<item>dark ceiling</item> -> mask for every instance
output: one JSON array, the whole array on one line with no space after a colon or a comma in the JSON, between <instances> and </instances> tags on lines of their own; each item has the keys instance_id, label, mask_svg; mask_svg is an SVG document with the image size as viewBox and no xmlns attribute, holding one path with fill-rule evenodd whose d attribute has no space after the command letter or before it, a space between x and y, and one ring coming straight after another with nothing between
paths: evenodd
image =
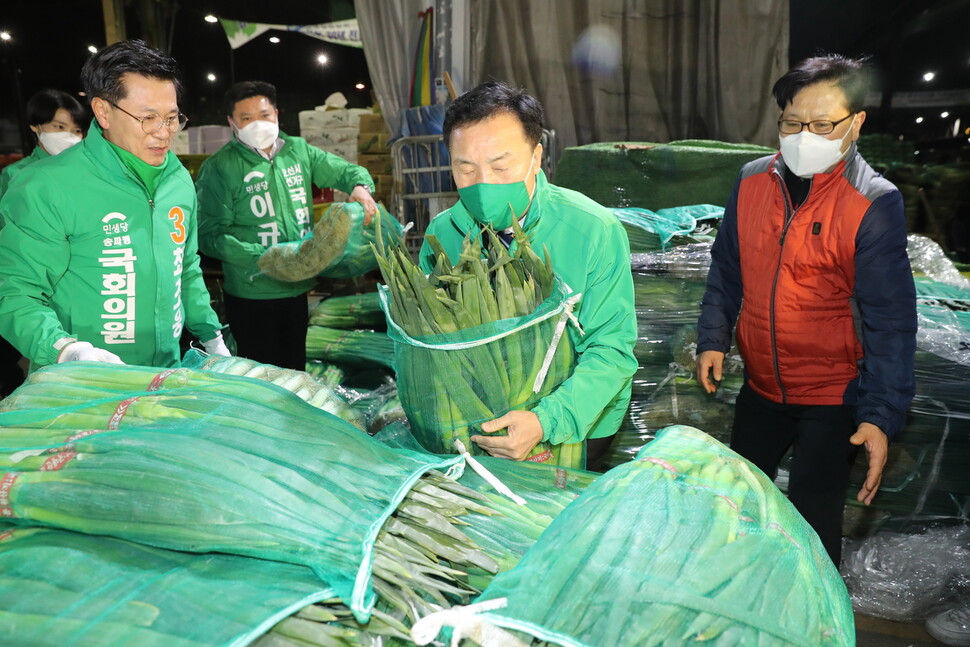
<instances>
[{"instance_id":1,"label":"dark ceiling","mask_svg":"<svg viewBox=\"0 0 970 647\"><path fill-rule=\"evenodd\" d=\"M139 10L140 5L155 5L164 39L168 39L172 53L182 66L187 90L183 108L196 124L222 121L217 103L232 79L260 78L277 84L285 128L294 129L297 111L319 105L332 91L341 90L355 107L371 104L372 94L353 88L359 81L371 86L362 50L327 43L295 33L269 33L232 52L219 25L206 23L202 18L208 13L232 19L281 24L308 24L345 19L354 15L352 0L157 0L125 0L128 37L144 36L144 16ZM790 55L792 62L821 51L872 56L881 90L896 91L970 89L970 0L791 0ZM78 91L78 71L88 55L88 45L103 46L105 36L101 0L1 0L0 29L10 30L14 39L0 48L2 81L0 85L0 116L15 115L17 102L11 72L15 64L19 71L20 94L23 98L46 86ZM326 67L314 63L319 52L331 58ZM937 73L931 84L921 80L925 71ZM269 44L269 35L280 36L279 45ZM215 83L205 80L210 72L216 75ZM166 14L165 6L177 7Z\"/></svg>"}]
</instances>

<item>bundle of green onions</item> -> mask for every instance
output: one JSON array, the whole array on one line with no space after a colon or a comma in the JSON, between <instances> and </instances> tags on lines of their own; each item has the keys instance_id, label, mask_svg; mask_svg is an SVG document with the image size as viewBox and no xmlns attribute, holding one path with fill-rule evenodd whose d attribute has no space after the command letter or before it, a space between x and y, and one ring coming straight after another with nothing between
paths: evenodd
<instances>
[{"instance_id":1,"label":"bundle of green onions","mask_svg":"<svg viewBox=\"0 0 970 647\"><path fill-rule=\"evenodd\" d=\"M299 398L320 409L344 419L359 428L364 429L365 422L361 413L347 402L335 388L322 382L305 372L273 366L242 357L228 357L212 355L205 359L197 368L224 374L258 379L274 384L294 393Z\"/></svg>"},{"instance_id":2,"label":"bundle of green onions","mask_svg":"<svg viewBox=\"0 0 970 647\"><path fill-rule=\"evenodd\" d=\"M380 308L379 301L379 296L377 292L360 294L330 297L321 301L310 313L309 324L319 326L342 329L366 329L383 327L385 323L384 315Z\"/></svg>"},{"instance_id":3,"label":"bundle of green onions","mask_svg":"<svg viewBox=\"0 0 970 647\"><path fill-rule=\"evenodd\" d=\"M418 617L431 601L462 600L474 592L465 573L475 573L479 581L497 570L497 563L456 527L465 513L491 514L485 498L432 471L457 460L395 451L369 438L337 418L279 394L258 381L186 369L168 370L81 362L42 368L0 406L0 472L6 475L2 503L11 521L114 536L159 547L197 552L217 551L310 566L360 616L369 611L367 589L404 618Z\"/></svg>"},{"instance_id":4,"label":"bundle of green onions","mask_svg":"<svg viewBox=\"0 0 970 647\"><path fill-rule=\"evenodd\" d=\"M490 228L481 232L489 240L488 251L483 255L482 237L466 237L458 263L452 264L446 252L436 237L430 235L425 238L436 255L436 265L431 274L426 277L402 244L393 246L378 245L376 256L389 293L391 319L410 336L421 337L464 330L488 323L530 315L553 293L555 279L548 253L545 249L545 262L535 254L524 231L514 222L516 251L512 254Z\"/></svg>"},{"instance_id":5,"label":"bundle of green onions","mask_svg":"<svg viewBox=\"0 0 970 647\"><path fill-rule=\"evenodd\" d=\"M392 368L394 363L393 344L386 333L363 330L342 330L312 325L308 327L306 342L306 356L311 359L317 359L351 365L364 363Z\"/></svg>"},{"instance_id":6,"label":"bundle of green onions","mask_svg":"<svg viewBox=\"0 0 970 647\"><path fill-rule=\"evenodd\" d=\"M305 372L322 384L332 388L338 386L343 382L345 375L343 369L335 365L323 362L319 360L308 360L305 365Z\"/></svg>"},{"instance_id":7,"label":"bundle of green onions","mask_svg":"<svg viewBox=\"0 0 970 647\"><path fill-rule=\"evenodd\" d=\"M456 438L467 448L479 451L469 440L479 424L515 409L529 409L571 374L574 358L572 343L559 324L565 321L567 297L564 287L556 279L546 250L544 261L534 252L528 238L517 222L513 222L514 246L512 253L489 228L479 236L466 238L456 264L433 235L425 238L437 258L432 272L426 276L403 245L378 245L375 252L387 288L382 288L390 336L394 340L400 399L418 440L429 452L454 453ZM533 460L553 460L574 467L581 461L581 447L540 445L533 451ZM537 385L551 346L556 348L541 384Z\"/></svg>"}]
</instances>

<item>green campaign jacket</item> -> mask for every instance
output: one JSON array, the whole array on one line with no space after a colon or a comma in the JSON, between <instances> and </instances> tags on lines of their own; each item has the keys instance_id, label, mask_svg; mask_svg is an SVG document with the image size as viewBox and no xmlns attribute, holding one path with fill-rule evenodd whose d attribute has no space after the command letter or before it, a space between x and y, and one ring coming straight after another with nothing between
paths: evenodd
<instances>
[{"instance_id":1,"label":"green campaign jacket","mask_svg":"<svg viewBox=\"0 0 970 647\"><path fill-rule=\"evenodd\" d=\"M556 275L582 297L574 311L585 333L581 336L572 324L568 328L579 358L572 376L533 409L542 424L545 440L555 444L579 442L585 439L609 436L617 431L626 413L631 397L632 377L639 364L633 354L637 333L629 244L624 228L613 213L580 193L552 185L541 172L537 177L536 193L523 225L538 254L546 246ZM453 263L457 262L463 239L468 233L477 233L480 228L460 202L431 220L427 233L437 236ZM426 241L420 252L420 265L425 272L432 271L435 259Z\"/></svg>"},{"instance_id":2,"label":"green campaign jacket","mask_svg":"<svg viewBox=\"0 0 970 647\"><path fill-rule=\"evenodd\" d=\"M36 162L52 157L38 144L30 155L4 167L0 173L0 199L5 194L13 177Z\"/></svg>"},{"instance_id":3,"label":"green campaign jacket","mask_svg":"<svg viewBox=\"0 0 970 647\"><path fill-rule=\"evenodd\" d=\"M117 354L125 363L163 367L179 366L182 326L206 342L221 328L203 280L197 248L196 216L197 202L190 175L172 152L152 197L141 181L126 167L94 121L87 137L79 144L18 174L0 202L0 217L7 222L0 232L0 333L37 366L55 363L58 353L53 344L63 337L73 337Z\"/></svg>"},{"instance_id":4,"label":"green campaign jacket","mask_svg":"<svg viewBox=\"0 0 970 647\"><path fill-rule=\"evenodd\" d=\"M221 260L225 277L224 290L233 296L251 299L270 299L292 297L308 292L315 285L315 279L297 282L285 282L261 274L256 262L264 250L274 244L299 240L313 229L312 186L335 188L350 194L358 183L374 188L373 180L367 170L308 144L304 139L280 134L285 144L272 160L268 160L234 138L202 164L196 183L200 207L199 233L201 252Z\"/></svg>"}]
</instances>

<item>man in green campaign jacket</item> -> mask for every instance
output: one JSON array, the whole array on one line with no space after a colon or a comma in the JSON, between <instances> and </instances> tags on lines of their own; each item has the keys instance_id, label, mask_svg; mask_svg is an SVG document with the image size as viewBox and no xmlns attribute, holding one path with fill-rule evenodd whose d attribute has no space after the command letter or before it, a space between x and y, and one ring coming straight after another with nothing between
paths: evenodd
<instances>
[{"instance_id":1,"label":"man in green campaign jacket","mask_svg":"<svg viewBox=\"0 0 970 647\"><path fill-rule=\"evenodd\" d=\"M631 396L632 377L638 365L633 353L637 335L629 246L624 228L610 211L579 193L550 184L541 170L543 110L536 98L501 83L487 82L458 97L446 111L444 131L460 201L433 219L426 233L436 235L453 262L457 260L465 235L476 235L484 224L509 237L512 213L519 219L537 251L546 246L556 275L582 297L575 311L585 335L569 327L579 357L573 375L530 411L514 411L481 425L486 435L507 428L508 436L477 435L471 439L493 455L522 461L536 444L543 440L556 444L587 441L587 466L595 467L624 418ZM429 273L436 262L427 241L420 252L421 267Z\"/></svg>"},{"instance_id":2,"label":"man in green campaign jacket","mask_svg":"<svg viewBox=\"0 0 970 647\"><path fill-rule=\"evenodd\" d=\"M37 163L16 176L0 204L0 215L6 222L0 233L0 332L37 366L72 360L102 361L165 367L178 366L183 326L201 339L209 352L227 354L199 265L195 223L196 199L190 176L168 147L172 137L186 122L177 105L177 67L174 60L137 40L107 46L89 59L82 70L82 81L95 117L85 140L56 156Z\"/></svg>"},{"instance_id":3,"label":"man in green campaign jacket","mask_svg":"<svg viewBox=\"0 0 970 647\"><path fill-rule=\"evenodd\" d=\"M339 189L364 206L367 222L378 209L370 194L374 186L370 174L361 167L309 145L304 139L279 132L275 86L261 81L243 81L233 86L225 95L224 107L235 137L202 164L196 184L200 206L200 248L203 253L223 261L226 316L240 356L286 368L304 370L308 309L306 294L316 284L314 279L287 283L261 274L256 262L268 246L302 239L313 227L312 185Z\"/></svg>"}]
</instances>

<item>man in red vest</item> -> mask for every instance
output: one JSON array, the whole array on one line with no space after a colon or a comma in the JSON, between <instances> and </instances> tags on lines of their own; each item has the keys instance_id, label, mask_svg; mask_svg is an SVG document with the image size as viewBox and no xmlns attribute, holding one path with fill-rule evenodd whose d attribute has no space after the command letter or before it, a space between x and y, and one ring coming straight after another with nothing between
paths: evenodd
<instances>
[{"instance_id":1,"label":"man in red vest","mask_svg":"<svg viewBox=\"0 0 970 647\"><path fill-rule=\"evenodd\" d=\"M791 502L814 528L837 567L841 559L841 526L850 469L860 445L867 449L870 468L857 500L869 505L879 486L890 439L901 430L915 389L914 368L916 317L914 283L906 250L906 226L901 193L867 164L855 147L866 113L862 110L866 89L864 63L833 54L803 60L776 82L772 92L782 112L779 121L780 153L748 163L742 170L712 249L712 262L698 326L698 380L709 393L716 389L734 325L745 367L746 381L737 399L731 447L774 479L781 457L793 446L788 492Z\"/></svg>"}]
</instances>

